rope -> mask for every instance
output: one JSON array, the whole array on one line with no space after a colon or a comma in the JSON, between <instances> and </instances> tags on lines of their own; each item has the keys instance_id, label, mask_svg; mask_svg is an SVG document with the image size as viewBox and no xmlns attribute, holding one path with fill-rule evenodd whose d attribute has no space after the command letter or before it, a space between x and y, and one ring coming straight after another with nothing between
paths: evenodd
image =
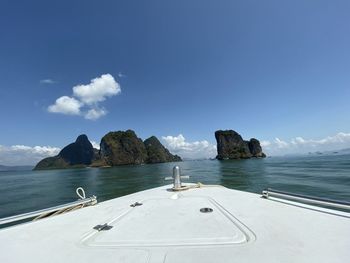
<instances>
[{"instance_id":1,"label":"rope","mask_svg":"<svg viewBox=\"0 0 350 263\"><path fill-rule=\"evenodd\" d=\"M212 187L224 187L221 185L210 185L204 184L200 182L199 181L195 187L196 188Z\"/></svg>"},{"instance_id":2,"label":"rope","mask_svg":"<svg viewBox=\"0 0 350 263\"><path fill-rule=\"evenodd\" d=\"M71 207L66 208L58 210L57 211L44 214L42 214L32 220L35 221L44 218L50 217L52 216L61 214L79 209L84 207L86 205L84 204L78 204L78 205ZM84 189L82 187L78 187L76 190L76 193L80 199L85 199L86 197Z\"/></svg>"},{"instance_id":3,"label":"rope","mask_svg":"<svg viewBox=\"0 0 350 263\"><path fill-rule=\"evenodd\" d=\"M86 198L84 189L82 187L78 187L76 190L76 193L78 196L79 197L82 199L85 199Z\"/></svg>"},{"instance_id":4,"label":"rope","mask_svg":"<svg viewBox=\"0 0 350 263\"><path fill-rule=\"evenodd\" d=\"M180 188L172 188L173 191L182 191L190 189L202 188L209 187L223 187L220 185L207 185L200 182L196 183L198 184L192 185L185 185Z\"/></svg>"}]
</instances>

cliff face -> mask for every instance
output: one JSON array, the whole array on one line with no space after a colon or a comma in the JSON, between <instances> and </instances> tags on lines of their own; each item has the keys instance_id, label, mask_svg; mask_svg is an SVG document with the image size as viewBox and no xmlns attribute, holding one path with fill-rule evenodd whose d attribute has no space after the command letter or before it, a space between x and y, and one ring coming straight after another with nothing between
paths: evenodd
<instances>
[{"instance_id":1,"label":"cliff face","mask_svg":"<svg viewBox=\"0 0 350 263\"><path fill-rule=\"evenodd\" d=\"M75 142L70 144L62 149L58 156L65 160L67 162L71 165L83 164L84 165L90 165L94 156L94 150L92 145L88 139L89 138L85 135L82 135L78 136Z\"/></svg>"},{"instance_id":2,"label":"cliff face","mask_svg":"<svg viewBox=\"0 0 350 263\"><path fill-rule=\"evenodd\" d=\"M219 130L215 132L215 136L217 143L217 150L218 154L216 158L220 160L227 159L244 159L254 157L265 157L265 155L262 151L259 140L253 138L249 141L244 141L241 135L236 132L232 130Z\"/></svg>"},{"instance_id":3,"label":"cliff face","mask_svg":"<svg viewBox=\"0 0 350 263\"><path fill-rule=\"evenodd\" d=\"M112 166L116 165L137 164L141 164L146 163L147 157L147 151L145 146L142 140L136 136L135 132L131 130L124 131L126 132L120 131L114 132L110 132L103 137L101 141L100 148L100 158L105 161L106 164Z\"/></svg>"},{"instance_id":4,"label":"cliff face","mask_svg":"<svg viewBox=\"0 0 350 263\"><path fill-rule=\"evenodd\" d=\"M94 150L92 145L88 139L86 135L79 135L75 142L70 144L62 149L58 155L54 157L49 157L42 160L35 166L34 170L45 169L55 169L68 168L78 166L86 166L91 164L94 157Z\"/></svg>"},{"instance_id":5,"label":"cliff face","mask_svg":"<svg viewBox=\"0 0 350 263\"><path fill-rule=\"evenodd\" d=\"M155 136L152 136L144 141L145 146L147 151L148 158L147 159L147 163L156 163L173 162L182 161L181 157L177 155L172 155L160 142Z\"/></svg>"},{"instance_id":6,"label":"cliff face","mask_svg":"<svg viewBox=\"0 0 350 263\"><path fill-rule=\"evenodd\" d=\"M154 135L143 142L131 129L126 131L110 132L102 138L100 146L100 159L105 163L103 164L111 166L131 164L156 163L181 161L180 157L176 155L172 155L160 142Z\"/></svg>"},{"instance_id":7,"label":"cliff face","mask_svg":"<svg viewBox=\"0 0 350 263\"><path fill-rule=\"evenodd\" d=\"M253 157L259 157L263 158L267 156L262 152L262 148L258 139L253 138L251 139L250 140L248 144L249 148L249 149Z\"/></svg>"}]
</instances>

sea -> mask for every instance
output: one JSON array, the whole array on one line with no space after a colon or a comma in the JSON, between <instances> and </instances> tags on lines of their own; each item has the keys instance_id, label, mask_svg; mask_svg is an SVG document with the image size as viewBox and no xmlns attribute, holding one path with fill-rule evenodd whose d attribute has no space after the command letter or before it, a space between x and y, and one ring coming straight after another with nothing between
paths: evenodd
<instances>
[{"instance_id":1,"label":"sea","mask_svg":"<svg viewBox=\"0 0 350 263\"><path fill-rule=\"evenodd\" d=\"M187 182L209 184L218 184L233 189L261 194L262 190L269 188L302 194L350 202L350 155L311 155L307 156L273 157L261 159L231 160L220 161L216 160L203 160L172 163L121 166L109 168L93 168L35 171L30 170L22 171L0 171L0 218L41 209L74 201L78 198L75 192L77 187L84 187L87 196L96 195L99 202L171 183L171 181L165 181L164 178L172 175L172 169L174 165L180 165L183 175L191 176Z\"/></svg>"}]
</instances>

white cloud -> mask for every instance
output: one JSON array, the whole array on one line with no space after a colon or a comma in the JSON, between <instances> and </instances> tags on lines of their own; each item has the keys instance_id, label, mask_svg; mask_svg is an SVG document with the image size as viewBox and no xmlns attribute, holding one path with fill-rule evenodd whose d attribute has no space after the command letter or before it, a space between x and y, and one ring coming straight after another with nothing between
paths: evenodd
<instances>
[{"instance_id":1,"label":"white cloud","mask_svg":"<svg viewBox=\"0 0 350 263\"><path fill-rule=\"evenodd\" d=\"M95 141L90 141L93 147L94 148L99 150L100 148L100 144Z\"/></svg>"},{"instance_id":2,"label":"white cloud","mask_svg":"<svg viewBox=\"0 0 350 263\"><path fill-rule=\"evenodd\" d=\"M320 139L306 139L300 136L293 138L289 141L285 141L277 138L271 141L262 141L261 143L264 152L270 155L279 155L290 154L305 153L319 151L329 151L342 149L346 148L350 148L350 133L341 132L331 136Z\"/></svg>"},{"instance_id":3,"label":"white cloud","mask_svg":"<svg viewBox=\"0 0 350 263\"><path fill-rule=\"evenodd\" d=\"M177 136L163 136L162 139L164 143L166 148L168 148L171 153L177 154L183 158L195 159L206 158L211 158L215 157L217 153L216 149L216 145L214 145L205 140L191 142L187 142L185 138L181 133Z\"/></svg>"},{"instance_id":4,"label":"white cloud","mask_svg":"<svg viewBox=\"0 0 350 263\"><path fill-rule=\"evenodd\" d=\"M264 140L260 142L260 145L263 147L268 147L272 144L271 143L270 141L264 141Z\"/></svg>"},{"instance_id":5,"label":"white cloud","mask_svg":"<svg viewBox=\"0 0 350 263\"><path fill-rule=\"evenodd\" d=\"M90 84L84 85L78 85L73 87L73 97L65 96L60 97L56 100L55 104L49 106L48 111L52 113L59 113L69 115L78 115L82 116L86 119L91 120L96 120L101 117L107 114L107 110L106 110L98 105L109 97L114 96L120 93L121 91L120 85L116 82L112 75L108 74L104 74L97 78L91 80Z\"/></svg>"},{"instance_id":6,"label":"white cloud","mask_svg":"<svg viewBox=\"0 0 350 263\"><path fill-rule=\"evenodd\" d=\"M280 138L275 138L274 142L277 146L278 148L283 149L283 148L287 148L289 145L288 143L284 141L279 139Z\"/></svg>"},{"instance_id":7,"label":"white cloud","mask_svg":"<svg viewBox=\"0 0 350 263\"><path fill-rule=\"evenodd\" d=\"M44 79L40 80L40 83L43 84L53 84L57 83L57 81L50 79Z\"/></svg>"},{"instance_id":8,"label":"white cloud","mask_svg":"<svg viewBox=\"0 0 350 263\"><path fill-rule=\"evenodd\" d=\"M86 85L78 85L73 88L73 92L74 96L80 99L84 103L89 105L104 101L108 97L116 95L121 92L120 86L115 80L111 74L105 74L98 78L92 79L90 84Z\"/></svg>"},{"instance_id":9,"label":"white cloud","mask_svg":"<svg viewBox=\"0 0 350 263\"><path fill-rule=\"evenodd\" d=\"M107 111L103 109L97 108L93 108L89 110L88 111L84 116L86 119L92 120L96 120L101 117L107 114Z\"/></svg>"},{"instance_id":10,"label":"white cloud","mask_svg":"<svg viewBox=\"0 0 350 263\"><path fill-rule=\"evenodd\" d=\"M60 113L70 115L80 115L80 109L83 105L82 103L74 98L73 98L66 96L62 96L56 100L55 104L51 105L48 107L48 111L52 113Z\"/></svg>"},{"instance_id":11,"label":"white cloud","mask_svg":"<svg viewBox=\"0 0 350 263\"><path fill-rule=\"evenodd\" d=\"M119 78L123 78L127 76L121 72L119 72L118 75Z\"/></svg>"},{"instance_id":12,"label":"white cloud","mask_svg":"<svg viewBox=\"0 0 350 263\"><path fill-rule=\"evenodd\" d=\"M34 147L22 145L4 146L0 146L0 164L5 165L34 165L44 158L57 155L60 150L60 148L48 146L34 146Z\"/></svg>"}]
</instances>

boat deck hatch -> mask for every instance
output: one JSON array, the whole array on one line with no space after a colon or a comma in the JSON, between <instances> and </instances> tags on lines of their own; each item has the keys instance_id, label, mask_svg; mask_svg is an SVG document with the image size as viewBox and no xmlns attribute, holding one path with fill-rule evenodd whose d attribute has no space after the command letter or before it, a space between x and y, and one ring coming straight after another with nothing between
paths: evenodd
<instances>
[{"instance_id":1,"label":"boat deck hatch","mask_svg":"<svg viewBox=\"0 0 350 263\"><path fill-rule=\"evenodd\" d=\"M142 206L138 206L133 208L122 217L117 218L107 225L114 227L107 231L102 231L92 234L84 243L90 246L169 246L217 244L235 244L244 243L249 241L249 236L242 228L235 218L225 211L213 201L204 197L182 197L177 199L169 199L164 198L144 200ZM202 208L211 208L204 211L212 211L206 214L199 210Z\"/></svg>"}]
</instances>

